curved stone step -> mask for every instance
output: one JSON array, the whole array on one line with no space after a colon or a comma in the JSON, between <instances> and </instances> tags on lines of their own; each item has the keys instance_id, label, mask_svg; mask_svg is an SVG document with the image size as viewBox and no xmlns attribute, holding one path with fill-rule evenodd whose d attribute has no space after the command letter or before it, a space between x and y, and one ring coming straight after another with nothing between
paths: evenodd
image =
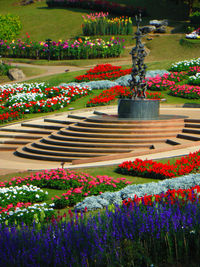
<instances>
[{"instance_id":1,"label":"curved stone step","mask_svg":"<svg viewBox=\"0 0 200 267\"><path fill-rule=\"evenodd\" d=\"M100 127L94 127L96 128L88 127L90 128L80 126L76 124L75 124L68 126L68 130L75 131L93 133L112 133L133 134L138 134L163 133L168 133L179 132L182 130L183 126L164 127L154 128L142 128L138 127L134 129L126 129L126 128L121 126L121 128L100 128L101 125L97 125Z\"/></svg>"},{"instance_id":2,"label":"curved stone step","mask_svg":"<svg viewBox=\"0 0 200 267\"><path fill-rule=\"evenodd\" d=\"M167 133L169 134L164 133L160 133L156 134L148 133L127 134L123 134L107 133L99 133L81 132L77 132L70 130L62 128L63 129L60 129L59 133L63 135L70 136L84 137L93 138L101 138L116 139L122 138L122 139L126 138L133 139L138 139L157 138L161 138L175 136L178 134L176 133Z\"/></svg>"},{"instance_id":3,"label":"curved stone step","mask_svg":"<svg viewBox=\"0 0 200 267\"><path fill-rule=\"evenodd\" d=\"M30 139L24 139L26 140L20 139L16 139L18 140L14 139L8 140L9 139L5 140L7 139L1 140L0 138L0 144L15 144L22 145L34 142L36 140Z\"/></svg>"},{"instance_id":4,"label":"curved stone step","mask_svg":"<svg viewBox=\"0 0 200 267\"><path fill-rule=\"evenodd\" d=\"M154 129L160 128L162 127L163 129L172 127L176 126L184 128L184 121L172 122L156 124L150 124L146 123L142 124L135 124L131 123L127 124L123 123L102 123L89 122L86 120L83 121L77 122L77 125L90 128L90 127L95 128L95 127L99 128L99 126L102 128L119 128L130 129L128 128L135 129L141 128L150 129Z\"/></svg>"},{"instance_id":5,"label":"curved stone step","mask_svg":"<svg viewBox=\"0 0 200 267\"><path fill-rule=\"evenodd\" d=\"M97 143L95 142L102 143L109 143L114 141L114 143L146 143L161 142L165 142L167 137L166 136L161 138L152 138L144 139L146 138L141 139L131 138L123 139L118 136L120 138L115 138L114 140L110 138L105 138L105 136L103 136L100 138L85 137L65 135L62 135L58 133L52 133L50 137L57 140L70 141L86 142L90 142ZM128 137L130 137L129 134Z\"/></svg>"},{"instance_id":6,"label":"curved stone step","mask_svg":"<svg viewBox=\"0 0 200 267\"><path fill-rule=\"evenodd\" d=\"M17 127L19 128L15 127L17 128L0 128L0 131L6 132L21 133L26 133L37 134L48 135L52 133L52 131L46 130L44 129L40 130L32 129L28 127L27 128L25 127Z\"/></svg>"},{"instance_id":7,"label":"curved stone step","mask_svg":"<svg viewBox=\"0 0 200 267\"><path fill-rule=\"evenodd\" d=\"M79 141L79 142L75 140L76 141L71 140L73 141L62 140L52 139L51 136L50 136L40 140L40 142L52 145L63 146L80 147L84 147L107 148L120 148L133 149L144 148L148 148L152 146L152 144L151 143L143 144L139 144L133 143L135 144L119 143L112 142L110 143L102 143L98 142L91 143L93 142L86 142L84 139L83 142ZM55 134L54 137L55 139Z\"/></svg>"},{"instance_id":8,"label":"curved stone step","mask_svg":"<svg viewBox=\"0 0 200 267\"><path fill-rule=\"evenodd\" d=\"M190 119L188 118L184 120L185 122L196 123L200 123L200 119Z\"/></svg>"},{"instance_id":9,"label":"curved stone step","mask_svg":"<svg viewBox=\"0 0 200 267\"><path fill-rule=\"evenodd\" d=\"M183 139L195 141L200 141L200 135L196 134L178 134L177 137Z\"/></svg>"},{"instance_id":10,"label":"curved stone step","mask_svg":"<svg viewBox=\"0 0 200 267\"><path fill-rule=\"evenodd\" d=\"M67 124L66 125L72 124L76 121L63 120L57 119L48 118L44 118L44 122L54 123L59 124L65 124L63 125Z\"/></svg>"},{"instance_id":11,"label":"curved stone step","mask_svg":"<svg viewBox=\"0 0 200 267\"><path fill-rule=\"evenodd\" d=\"M200 134L200 130L192 129L193 128L189 129L186 128L185 130L185 128L181 131L184 133L189 133L196 134Z\"/></svg>"},{"instance_id":12,"label":"curved stone step","mask_svg":"<svg viewBox=\"0 0 200 267\"><path fill-rule=\"evenodd\" d=\"M186 123L185 126L187 128L200 128L200 124L192 123Z\"/></svg>"},{"instance_id":13,"label":"curved stone step","mask_svg":"<svg viewBox=\"0 0 200 267\"><path fill-rule=\"evenodd\" d=\"M64 151L57 151L51 150L41 149L37 147L35 147L35 143L31 143L33 144L27 144L23 149L24 151L28 151L30 153L34 153L34 154L54 156L71 157L76 158L76 157L80 158L80 157L84 158L85 157L96 157L104 155L106 155L106 152L105 154L101 153L93 152L80 152L74 151L76 152Z\"/></svg>"},{"instance_id":14,"label":"curved stone step","mask_svg":"<svg viewBox=\"0 0 200 267\"><path fill-rule=\"evenodd\" d=\"M27 135L26 133L22 134L15 133L5 132L1 131L3 132L0 132L0 138L6 138L21 139L40 139L44 136L40 135L37 135L29 133Z\"/></svg>"},{"instance_id":15,"label":"curved stone step","mask_svg":"<svg viewBox=\"0 0 200 267\"><path fill-rule=\"evenodd\" d=\"M24 150L24 148L18 148L14 154L21 157L26 158L40 160L50 161L61 162L71 162L76 159L83 159L85 158L72 157L68 156L70 157L57 156L55 155L53 156L43 155L31 153L27 151Z\"/></svg>"},{"instance_id":16,"label":"curved stone step","mask_svg":"<svg viewBox=\"0 0 200 267\"><path fill-rule=\"evenodd\" d=\"M26 123L21 123L21 126L29 127L34 128L49 129L54 130L58 130L67 126L64 124L57 124L57 125L50 123L30 123L24 122Z\"/></svg>"},{"instance_id":17,"label":"curved stone step","mask_svg":"<svg viewBox=\"0 0 200 267\"><path fill-rule=\"evenodd\" d=\"M64 146L60 146L51 144L52 145L41 142L36 142L35 144L34 142L34 147L36 147L40 149L58 151L62 151L75 152L80 153L78 152L96 153L103 153L107 154L114 153L123 153L130 152L134 149L128 149L114 148L106 147L108 148L96 147L83 147L79 146L79 147Z\"/></svg>"}]
</instances>

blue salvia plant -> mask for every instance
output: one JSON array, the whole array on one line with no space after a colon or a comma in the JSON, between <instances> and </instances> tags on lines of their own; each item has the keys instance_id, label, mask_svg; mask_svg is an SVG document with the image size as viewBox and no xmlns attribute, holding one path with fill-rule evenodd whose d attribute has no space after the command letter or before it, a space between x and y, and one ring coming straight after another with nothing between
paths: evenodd
<instances>
[{"instance_id":1,"label":"blue salvia plant","mask_svg":"<svg viewBox=\"0 0 200 267\"><path fill-rule=\"evenodd\" d=\"M58 267L65 266L139 266L163 266L163 264L180 264L180 266L186 266L199 263L200 235L200 206L199 201L192 203L189 202L182 204L178 199L173 205L168 202L154 202L153 206L148 205L110 206L103 212L93 216L86 216L75 214L72 220L56 222L56 220L50 223L41 225L35 224L29 228L23 224L19 226L0 225L0 266L54 266Z\"/></svg>"}]
</instances>

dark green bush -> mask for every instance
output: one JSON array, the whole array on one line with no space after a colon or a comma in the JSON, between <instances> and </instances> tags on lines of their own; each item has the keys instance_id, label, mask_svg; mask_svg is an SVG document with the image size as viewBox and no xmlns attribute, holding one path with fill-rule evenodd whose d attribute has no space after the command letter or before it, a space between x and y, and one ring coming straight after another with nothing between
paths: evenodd
<instances>
[{"instance_id":1,"label":"dark green bush","mask_svg":"<svg viewBox=\"0 0 200 267\"><path fill-rule=\"evenodd\" d=\"M10 65L4 63L0 63L0 76L4 76L8 74L8 72L11 67Z\"/></svg>"},{"instance_id":2,"label":"dark green bush","mask_svg":"<svg viewBox=\"0 0 200 267\"><path fill-rule=\"evenodd\" d=\"M9 14L5 15L0 15L0 40L8 40L10 41L16 38L19 34L22 27L20 20L18 16L10 15L12 14Z\"/></svg>"},{"instance_id":3,"label":"dark green bush","mask_svg":"<svg viewBox=\"0 0 200 267\"><path fill-rule=\"evenodd\" d=\"M200 12L198 11L193 12L190 16L190 20L192 24L199 25L200 23Z\"/></svg>"}]
</instances>

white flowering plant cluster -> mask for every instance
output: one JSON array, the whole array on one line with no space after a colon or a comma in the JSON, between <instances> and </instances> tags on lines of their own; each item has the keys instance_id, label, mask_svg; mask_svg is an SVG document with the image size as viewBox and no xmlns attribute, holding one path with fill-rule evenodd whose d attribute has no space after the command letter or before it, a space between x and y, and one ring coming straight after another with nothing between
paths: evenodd
<instances>
[{"instance_id":1,"label":"white flowering plant cluster","mask_svg":"<svg viewBox=\"0 0 200 267\"><path fill-rule=\"evenodd\" d=\"M189 39L200 39L200 28L199 28L195 30L190 33L185 35L186 38Z\"/></svg>"},{"instance_id":2,"label":"white flowering plant cluster","mask_svg":"<svg viewBox=\"0 0 200 267\"><path fill-rule=\"evenodd\" d=\"M0 105L0 115L8 111L24 113L32 113L49 112L57 110L66 106L71 102L78 98L89 94L92 89L90 87L86 86L77 85L73 86L65 86L51 87L47 84L43 83L29 83L31 84L23 83L9 84L0 86L0 102L2 102L2 105Z\"/></svg>"},{"instance_id":3,"label":"white flowering plant cluster","mask_svg":"<svg viewBox=\"0 0 200 267\"><path fill-rule=\"evenodd\" d=\"M18 186L0 187L0 223L13 224L17 224L22 222L26 224L31 224L35 221L36 223L41 222L50 218L56 213L53 208L54 204L38 203L36 202L41 202L45 201L48 197L48 192L44 191L40 188L36 186L32 185L22 185Z\"/></svg>"},{"instance_id":4,"label":"white flowering plant cluster","mask_svg":"<svg viewBox=\"0 0 200 267\"><path fill-rule=\"evenodd\" d=\"M172 64L169 70L170 71L178 72L185 71L189 70L191 68L189 67L200 66L200 58L196 58L198 59L186 60L182 61L174 63L175 64Z\"/></svg>"},{"instance_id":5,"label":"white flowering plant cluster","mask_svg":"<svg viewBox=\"0 0 200 267\"><path fill-rule=\"evenodd\" d=\"M188 79L188 83L194 85L200 85L200 73L196 73L195 75L189 77Z\"/></svg>"},{"instance_id":6,"label":"white flowering plant cluster","mask_svg":"<svg viewBox=\"0 0 200 267\"><path fill-rule=\"evenodd\" d=\"M29 202L31 203L40 202L44 201L47 197L48 193L47 190L45 193L43 190L36 186L31 185L27 186L28 185L24 185L22 186L6 187L0 188L0 207L7 207L11 202L14 206L15 205L20 202Z\"/></svg>"},{"instance_id":7,"label":"white flowering plant cluster","mask_svg":"<svg viewBox=\"0 0 200 267\"><path fill-rule=\"evenodd\" d=\"M54 216L55 216L54 204L41 203L41 204L24 205L24 207L22 204L15 207L11 207L7 212L4 212L0 213L0 223L3 223L11 225L12 224L18 224L22 223L28 225L32 225L34 221L36 224L45 222L49 220Z\"/></svg>"}]
</instances>

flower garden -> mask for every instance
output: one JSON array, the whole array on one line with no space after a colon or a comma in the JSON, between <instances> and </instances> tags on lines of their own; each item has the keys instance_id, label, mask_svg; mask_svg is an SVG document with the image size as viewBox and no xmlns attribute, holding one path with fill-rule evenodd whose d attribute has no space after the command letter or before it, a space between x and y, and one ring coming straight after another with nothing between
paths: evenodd
<instances>
[{"instance_id":1,"label":"flower garden","mask_svg":"<svg viewBox=\"0 0 200 267\"><path fill-rule=\"evenodd\" d=\"M1 230L0 241L0 266L26 266L27 262L32 266L53 266L107 266L115 264L127 264L127 257L138 266L151 266L158 266L162 263L170 264L171 262L188 263L192 259L194 263L198 263L199 236L200 208L200 185L191 186L188 188L170 189L159 194L147 194L141 197L136 195L132 198L124 199L120 205L109 205L101 212L88 215L87 207L80 213L73 210L74 205L89 196L103 194L107 191L113 192L125 188L130 182L123 178L115 179L106 175L94 177L86 173L77 173L71 170L59 169L53 169L39 172L23 177L14 177L6 181L0 182L0 226ZM165 164L148 161L137 160L132 163L122 163L118 168L126 170L132 175L142 176L148 172L146 176L161 179L169 177L175 181L177 176L199 171L200 162L200 150L179 159L173 164ZM53 189L54 197L50 196ZM55 209L65 209L58 212Z\"/></svg>"},{"instance_id":2,"label":"flower garden","mask_svg":"<svg viewBox=\"0 0 200 267\"><path fill-rule=\"evenodd\" d=\"M127 186L133 186L134 176L149 178L155 181L164 180L168 178L176 182L179 176L198 174L200 167L200 150L180 158L173 162L163 163L151 160L145 160L137 159L132 162L123 162L117 167L116 172L122 175L126 175L131 178L114 178L104 175L94 177L87 173L81 173L63 169L55 169L38 172L22 177L16 177L0 182L0 266L131 266L162 266L176 263L182 266L198 262L200 213L200 182L193 185L194 178L184 186L164 187L158 194L153 190L151 194L147 193L126 197ZM43 83L8 84L0 87L0 122L5 123L23 118L27 114L53 112L68 106L71 102L93 94L85 104L89 107L114 103L119 98L132 98L132 93L128 85L132 68L125 69L109 64L99 64L87 71L84 75L76 76L71 84L53 86ZM26 40L19 40L10 42L0 41L0 53L6 57L48 58L50 52L51 59L61 59L109 57L119 56L123 48L123 42L118 38L112 38L108 43L99 38L94 40L86 37L73 40L53 42L49 45L43 42L32 42L28 33ZM165 74L146 78L147 90L146 95L148 99L163 99L166 94L181 98L198 100L200 96L200 59L194 59L173 64ZM111 30L120 32L120 23L126 23L126 31L131 30L131 23L128 18L114 19L107 19L107 15L103 13L91 15L85 19L83 31L95 34L101 22L106 21L103 34ZM82 209L78 208L86 200L92 205L96 196L104 209L98 212L86 205ZM102 82L107 83L113 81L115 86L106 86L100 91L93 90L88 84ZM124 192L121 198L117 198L120 192Z\"/></svg>"},{"instance_id":3,"label":"flower garden","mask_svg":"<svg viewBox=\"0 0 200 267\"><path fill-rule=\"evenodd\" d=\"M123 49L123 40L116 38L116 39L111 37L110 41L106 41L100 38L94 39L88 38L90 37L79 38L76 40L69 40L61 41L63 40L56 41L52 41L48 44L47 42L41 41L42 42L31 41L28 32L26 40L17 39L19 40L13 40L10 42L6 40L0 40L0 53L3 57L20 58L43 59L51 59L55 60L74 59L83 59L100 58L119 57Z\"/></svg>"}]
</instances>

